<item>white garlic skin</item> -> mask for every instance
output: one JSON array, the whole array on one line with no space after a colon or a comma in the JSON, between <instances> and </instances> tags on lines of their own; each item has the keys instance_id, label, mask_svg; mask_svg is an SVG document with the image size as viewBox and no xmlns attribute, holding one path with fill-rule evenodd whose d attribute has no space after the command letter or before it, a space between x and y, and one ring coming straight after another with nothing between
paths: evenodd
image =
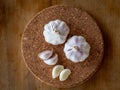
<instances>
[{"instance_id":1,"label":"white garlic skin","mask_svg":"<svg viewBox=\"0 0 120 90\"><path fill-rule=\"evenodd\" d=\"M69 29L69 28L65 22L57 19L58 20L51 21L47 24L45 24L43 34L46 42L51 43L49 44L56 45L63 44L65 42L70 30Z\"/></svg>"},{"instance_id":2,"label":"white garlic skin","mask_svg":"<svg viewBox=\"0 0 120 90\"><path fill-rule=\"evenodd\" d=\"M48 65L55 65L58 61L58 55L56 54L53 56L52 57L53 53L53 49L51 50L46 50L38 54L38 57L42 59L44 62L45 63Z\"/></svg>"},{"instance_id":3,"label":"white garlic skin","mask_svg":"<svg viewBox=\"0 0 120 90\"><path fill-rule=\"evenodd\" d=\"M65 70L61 70L63 71L61 72L59 77L60 81L64 81L68 78L71 73L71 70L69 69L63 69Z\"/></svg>"},{"instance_id":4,"label":"white garlic skin","mask_svg":"<svg viewBox=\"0 0 120 90\"><path fill-rule=\"evenodd\" d=\"M52 72L52 77L53 79L58 77L63 69L64 69L64 66L62 65L57 65L53 67Z\"/></svg>"},{"instance_id":5,"label":"white garlic skin","mask_svg":"<svg viewBox=\"0 0 120 90\"><path fill-rule=\"evenodd\" d=\"M90 50L90 46L88 42L86 41L84 37L80 36L74 36L69 39L68 40L65 44L64 48L64 52L66 56L66 58L70 60L75 63L79 62L83 62L89 55Z\"/></svg>"},{"instance_id":6,"label":"white garlic skin","mask_svg":"<svg viewBox=\"0 0 120 90\"><path fill-rule=\"evenodd\" d=\"M52 56L53 52L53 48L52 50L46 50L38 54L39 58L44 59L42 60L47 60L48 59Z\"/></svg>"},{"instance_id":7,"label":"white garlic skin","mask_svg":"<svg viewBox=\"0 0 120 90\"><path fill-rule=\"evenodd\" d=\"M58 55L56 53L54 56L46 60L43 61L48 65L55 65L58 61Z\"/></svg>"}]
</instances>

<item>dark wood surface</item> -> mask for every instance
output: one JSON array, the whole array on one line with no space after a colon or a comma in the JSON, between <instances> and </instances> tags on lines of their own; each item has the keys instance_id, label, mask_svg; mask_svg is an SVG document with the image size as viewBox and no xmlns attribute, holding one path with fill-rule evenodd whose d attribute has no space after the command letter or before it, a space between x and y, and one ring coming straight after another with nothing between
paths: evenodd
<instances>
[{"instance_id":1,"label":"dark wood surface","mask_svg":"<svg viewBox=\"0 0 120 90\"><path fill-rule=\"evenodd\" d=\"M29 20L30 19L38 12L47 7L54 5L66 5L75 6L82 9L87 11L97 22L100 27L104 37L105 47L105 51L103 61L101 66L100 67L98 72L89 80L82 85L72 88L68 89L71 90L120 90L120 0L69 0L0 0L0 90L68 90L66 89L59 89L48 86L42 83L31 74L25 65L25 64L21 55L20 45L21 43L21 36L25 26Z\"/></svg>"}]
</instances>

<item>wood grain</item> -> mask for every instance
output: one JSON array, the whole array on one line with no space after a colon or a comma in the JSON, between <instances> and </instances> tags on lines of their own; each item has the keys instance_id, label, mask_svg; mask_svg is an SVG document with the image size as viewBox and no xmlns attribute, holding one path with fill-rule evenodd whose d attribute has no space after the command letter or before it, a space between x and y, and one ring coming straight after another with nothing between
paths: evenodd
<instances>
[{"instance_id":1,"label":"wood grain","mask_svg":"<svg viewBox=\"0 0 120 90\"><path fill-rule=\"evenodd\" d=\"M104 37L105 46L105 50L103 62L98 72L88 81L82 85L72 88L68 89L71 90L120 90L120 77L119 79L120 73L120 22L120 0L86 0L56 0L1 0L0 3L0 90L68 90L66 89L59 89L48 86L42 83L38 80L29 72L24 63L21 54L20 48L21 40L21 36L25 26L27 23L36 13L45 8L54 5L66 5L75 6L82 9L87 11L90 15L94 17L101 29Z\"/></svg>"}]
</instances>

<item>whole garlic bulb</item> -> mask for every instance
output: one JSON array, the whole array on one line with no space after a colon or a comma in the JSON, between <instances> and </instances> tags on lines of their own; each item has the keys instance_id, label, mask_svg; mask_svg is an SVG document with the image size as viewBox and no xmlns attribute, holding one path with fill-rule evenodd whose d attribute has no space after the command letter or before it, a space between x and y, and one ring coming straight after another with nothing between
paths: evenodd
<instances>
[{"instance_id":1,"label":"whole garlic bulb","mask_svg":"<svg viewBox=\"0 0 120 90\"><path fill-rule=\"evenodd\" d=\"M89 55L90 50L90 46L88 42L86 41L84 37L80 36L74 36L72 37L65 43L64 52L67 58L68 59L72 61L72 62L76 62L75 63L84 61Z\"/></svg>"},{"instance_id":2,"label":"whole garlic bulb","mask_svg":"<svg viewBox=\"0 0 120 90\"><path fill-rule=\"evenodd\" d=\"M60 20L53 20L55 21L51 21L47 24L45 24L43 34L46 42L47 42L54 45L62 44L66 41L67 35L68 35L70 30L69 29L69 28L65 22Z\"/></svg>"}]
</instances>

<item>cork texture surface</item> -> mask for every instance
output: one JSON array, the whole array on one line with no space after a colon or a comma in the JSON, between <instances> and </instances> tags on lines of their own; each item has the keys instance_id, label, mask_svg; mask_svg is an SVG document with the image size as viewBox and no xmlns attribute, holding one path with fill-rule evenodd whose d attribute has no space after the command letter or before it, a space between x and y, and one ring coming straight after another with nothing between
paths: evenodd
<instances>
[{"instance_id":1,"label":"cork texture surface","mask_svg":"<svg viewBox=\"0 0 120 90\"><path fill-rule=\"evenodd\" d=\"M22 37L22 51L25 62L30 71L41 81L49 85L60 88L67 88L72 87L78 85L82 83L92 76L95 72L100 64L102 60L103 54L103 40L101 32L98 26L92 17L85 12L85 11L75 8L66 6L53 6L43 10L40 12L30 20L26 27ZM67 39L74 35L81 35L85 37L85 38L91 46L90 54L88 58L83 62L79 63L74 63L66 59L64 52L63 53L64 44L58 45L52 45L45 42L43 35L43 28L45 24L52 20L56 20L54 19L59 19L65 21L69 27L70 28L70 32L67 38ZM53 47L54 51L54 52L58 54L59 59L57 64L59 64L65 66L65 68L69 68L72 72L70 76L66 81L62 82L60 82L58 78L53 80L51 74L53 66L46 65L38 56L38 53L48 49L52 49Z\"/></svg>"}]
</instances>

